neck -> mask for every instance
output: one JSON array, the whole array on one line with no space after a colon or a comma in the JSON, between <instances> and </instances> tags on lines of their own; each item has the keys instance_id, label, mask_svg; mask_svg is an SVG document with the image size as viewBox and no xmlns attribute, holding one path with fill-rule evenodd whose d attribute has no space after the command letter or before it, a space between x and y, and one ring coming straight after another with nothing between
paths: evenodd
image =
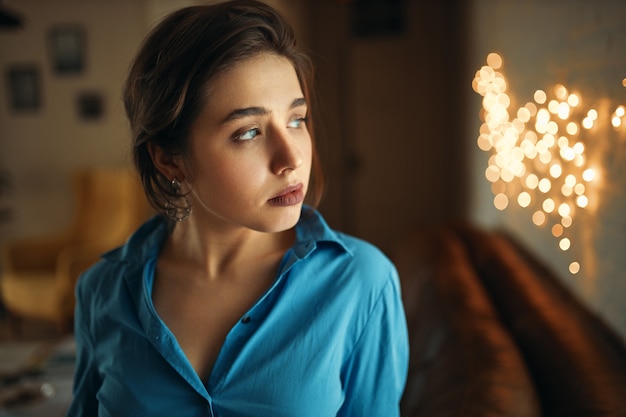
<instances>
[{"instance_id":1,"label":"neck","mask_svg":"<svg viewBox=\"0 0 626 417\"><path fill-rule=\"evenodd\" d=\"M267 262L275 262L275 258L282 258L283 254L293 243L295 236L295 229L274 233L265 233L242 227L218 230L201 227L191 216L187 221L176 224L164 247L161 257L170 260L193 270L195 276L210 280L217 280L235 278L239 276L237 272L244 265L262 265Z\"/></svg>"}]
</instances>

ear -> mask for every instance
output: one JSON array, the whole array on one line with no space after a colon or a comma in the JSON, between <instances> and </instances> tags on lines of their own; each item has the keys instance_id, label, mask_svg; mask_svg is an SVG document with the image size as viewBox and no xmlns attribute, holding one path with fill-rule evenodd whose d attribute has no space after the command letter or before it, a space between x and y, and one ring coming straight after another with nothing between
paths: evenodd
<instances>
[{"instance_id":1,"label":"ear","mask_svg":"<svg viewBox=\"0 0 626 417\"><path fill-rule=\"evenodd\" d=\"M154 165L159 172L166 178L171 181L175 178L179 180L182 184L186 178L182 156L172 155L164 151L161 147L149 142L148 146L148 150Z\"/></svg>"}]
</instances>

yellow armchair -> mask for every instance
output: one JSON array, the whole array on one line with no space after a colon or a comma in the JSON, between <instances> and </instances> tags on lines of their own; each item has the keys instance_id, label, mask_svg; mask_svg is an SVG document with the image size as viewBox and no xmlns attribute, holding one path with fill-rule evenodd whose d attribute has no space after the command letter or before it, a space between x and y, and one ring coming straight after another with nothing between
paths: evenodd
<instances>
[{"instance_id":1,"label":"yellow armchair","mask_svg":"<svg viewBox=\"0 0 626 417\"><path fill-rule=\"evenodd\" d=\"M71 328L74 306L74 288L80 273L97 261L101 253L122 243L136 227L150 215L150 209L136 176L126 169L91 169L78 170L73 176L76 211L72 224L64 231L56 235L28 238L7 243L2 249L2 276L0 280L0 294L5 307L15 322L21 319L37 319L54 323L60 333L67 333Z\"/></svg>"}]
</instances>

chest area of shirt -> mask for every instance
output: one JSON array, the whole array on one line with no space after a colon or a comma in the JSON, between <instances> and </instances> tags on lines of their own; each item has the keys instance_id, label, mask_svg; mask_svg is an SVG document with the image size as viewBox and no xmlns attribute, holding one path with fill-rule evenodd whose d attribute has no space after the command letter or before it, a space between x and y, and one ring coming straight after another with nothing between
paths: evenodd
<instances>
[{"instance_id":1,"label":"chest area of shirt","mask_svg":"<svg viewBox=\"0 0 626 417\"><path fill-rule=\"evenodd\" d=\"M221 280L199 284L174 282L163 279L155 279L152 297L154 308L161 319L173 334L182 351L201 380L206 384L227 335L235 325L271 286L274 279L272 272L265 275L256 275L253 280L244 281L230 280Z\"/></svg>"}]
</instances>

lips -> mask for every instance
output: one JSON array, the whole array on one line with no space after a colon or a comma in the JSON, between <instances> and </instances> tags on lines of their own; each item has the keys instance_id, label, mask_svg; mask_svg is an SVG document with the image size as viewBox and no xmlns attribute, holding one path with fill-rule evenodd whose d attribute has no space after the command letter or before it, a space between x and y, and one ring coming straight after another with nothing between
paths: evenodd
<instances>
[{"instance_id":1,"label":"lips","mask_svg":"<svg viewBox=\"0 0 626 417\"><path fill-rule=\"evenodd\" d=\"M301 203L304 198L304 194L303 185L304 184L300 183L293 186L291 186L283 190L275 196L268 200L270 204L275 206L284 207L296 205Z\"/></svg>"}]
</instances>

